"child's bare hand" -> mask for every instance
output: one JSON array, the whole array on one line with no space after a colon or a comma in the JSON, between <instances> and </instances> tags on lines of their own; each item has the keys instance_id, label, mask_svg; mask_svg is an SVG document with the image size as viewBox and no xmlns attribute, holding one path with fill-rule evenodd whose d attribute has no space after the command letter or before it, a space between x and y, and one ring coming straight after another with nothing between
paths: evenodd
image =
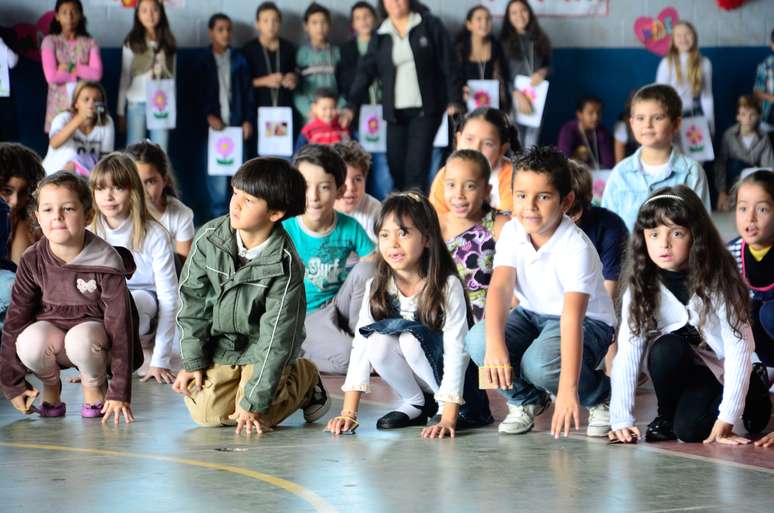
<instances>
[{"instance_id":1,"label":"child's bare hand","mask_svg":"<svg viewBox=\"0 0 774 513\"><path fill-rule=\"evenodd\" d=\"M130 423L134 421L134 417L129 402L113 400L106 400L101 412L103 416L102 420L102 424L107 423L112 414L114 418L114 424L118 425L122 415L126 424Z\"/></svg>"},{"instance_id":2,"label":"child's bare hand","mask_svg":"<svg viewBox=\"0 0 774 513\"><path fill-rule=\"evenodd\" d=\"M151 366L148 371L146 375L140 380L143 383L148 382L151 378L155 378L158 383L168 384L172 384L175 380L175 375L170 369L164 368L155 367Z\"/></svg>"},{"instance_id":3,"label":"child's bare hand","mask_svg":"<svg viewBox=\"0 0 774 513\"><path fill-rule=\"evenodd\" d=\"M612 441L618 441L626 443L630 443L635 442L641 437L641 433L637 427L626 427L621 429L612 431L612 429L608 434L608 438Z\"/></svg>"},{"instance_id":4,"label":"child's bare hand","mask_svg":"<svg viewBox=\"0 0 774 513\"><path fill-rule=\"evenodd\" d=\"M554 413L552 417L551 428L551 433L556 439L563 433L567 438L574 422L576 431L580 428L580 408L578 396L576 392L564 392L561 389L557 394Z\"/></svg>"},{"instance_id":5,"label":"child's bare hand","mask_svg":"<svg viewBox=\"0 0 774 513\"><path fill-rule=\"evenodd\" d=\"M244 140L248 140L252 134L252 125L250 122L246 121L242 124L243 138Z\"/></svg>"},{"instance_id":6,"label":"child's bare hand","mask_svg":"<svg viewBox=\"0 0 774 513\"><path fill-rule=\"evenodd\" d=\"M451 439L455 437L455 431L456 423L454 422L444 421L443 419L437 424L423 428L421 435L424 438L443 438L448 435Z\"/></svg>"},{"instance_id":7,"label":"child's bare hand","mask_svg":"<svg viewBox=\"0 0 774 513\"><path fill-rule=\"evenodd\" d=\"M767 448L774 447L774 432L767 435L754 443L755 447L760 447Z\"/></svg>"},{"instance_id":8,"label":"child's bare hand","mask_svg":"<svg viewBox=\"0 0 774 513\"><path fill-rule=\"evenodd\" d=\"M334 435L340 435L348 432L355 433L355 431L359 425L355 417L342 415L330 419L325 430L330 432Z\"/></svg>"},{"instance_id":9,"label":"child's bare hand","mask_svg":"<svg viewBox=\"0 0 774 513\"><path fill-rule=\"evenodd\" d=\"M190 372L185 370L180 370L174 382L172 387L174 391L187 397L191 397L192 396L190 388L191 384L192 380L195 386L194 391L201 391L204 381L204 370L199 370Z\"/></svg>"},{"instance_id":10,"label":"child's bare hand","mask_svg":"<svg viewBox=\"0 0 774 513\"><path fill-rule=\"evenodd\" d=\"M262 417L259 413L247 411L238 406L237 406L236 410L229 418L238 422L235 431L237 435L241 434L244 429L247 435L251 434L254 427L256 434L269 433L272 429Z\"/></svg>"},{"instance_id":11,"label":"child's bare hand","mask_svg":"<svg viewBox=\"0 0 774 513\"><path fill-rule=\"evenodd\" d=\"M33 406L33 401L37 398L39 394L38 390L33 387L31 387L12 399L11 400L12 405L21 413L28 415L36 412L37 408Z\"/></svg>"},{"instance_id":12,"label":"child's bare hand","mask_svg":"<svg viewBox=\"0 0 774 513\"><path fill-rule=\"evenodd\" d=\"M512 388L512 368L509 355L506 348L487 348L484 360L484 368L488 377L489 382L504 390Z\"/></svg>"},{"instance_id":13,"label":"child's bare hand","mask_svg":"<svg viewBox=\"0 0 774 513\"><path fill-rule=\"evenodd\" d=\"M283 76L281 85L286 88L290 90L294 90L297 86L298 82L298 76L294 73L288 73Z\"/></svg>"},{"instance_id":14,"label":"child's bare hand","mask_svg":"<svg viewBox=\"0 0 774 513\"><path fill-rule=\"evenodd\" d=\"M713 442L725 445L745 445L750 443L749 439L733 434L733 425L717 419L709 436L703 442L705 445Z\"/></svg>"}]
</instances>

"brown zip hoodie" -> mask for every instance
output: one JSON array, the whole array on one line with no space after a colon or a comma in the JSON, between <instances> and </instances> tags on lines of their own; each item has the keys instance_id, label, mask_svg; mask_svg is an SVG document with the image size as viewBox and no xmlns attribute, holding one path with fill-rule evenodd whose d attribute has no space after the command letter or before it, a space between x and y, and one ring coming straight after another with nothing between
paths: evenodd
<instances>
[{"instance_id":1,"label":"brown zip hoodie","mask_svg":"<svg viewBox=\"0 0 774 513\"><path fill-rule=\"evenodd\" d=\"M102 239L87 231L83 251L69 263L65 263L51 252L48 240L44 237L25 251L20 261L12 294L12 300L6 316L0 349L0 385L4 394L9 400L19 395L29 386L25 378L27 370L17 356L16 345L18 335L31 324L38 321L49 321L64 332L85 321L95 321L103 324L108 335L112 376L106 399L131 402L131 372L142 364L142 355L137 328L137 314L125 281L136 269L130 253L122 248L114 248Z\"/></svg>"}]
</instances>

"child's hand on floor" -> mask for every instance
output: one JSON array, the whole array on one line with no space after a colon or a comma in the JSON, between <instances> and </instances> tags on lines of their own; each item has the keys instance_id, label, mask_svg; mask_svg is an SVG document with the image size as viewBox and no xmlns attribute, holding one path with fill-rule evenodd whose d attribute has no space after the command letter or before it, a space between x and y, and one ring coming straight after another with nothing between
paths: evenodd
<instances>
[{"instance_id":1,"label":"child's hand on floor","mask_svg":"<svg viewBox=\"0 0 774 513\"><path fill-rule=\"evenodd\" d=\"M161 368L150 366L146 375L140 380L143 384L148 381L152 378L156 379L157 383L172 384L175 382L175 374L169 369L165 368Z\"/></svg>"},{"instance_id":2,"label":"child's hand on floor","mask_svg":"<svg viewBox=\"0 0 774 513\"><path fill-rule=\"evenodd\" d=\"M767 435L754 443L755 446L758 447L769 448L774 447L774 432Z\"/></svg>"},{"instance_id":3,"label":"child's hand on floor","mask_svg":"<svg viewBox=\"0 0 774 513\"><path fill-rule=\"evenodd\" d=\"M451 439L455 437L455 422L445 421L442 419L438 424L426 427L423 429L421 434L422 438L443 438L448 435Z\"/></svg>"},{"instance_id":4,"label":"child's hand on floor","mask_svg":"<svg viewBox=\"0 0 774 513\"><path fill-rule=\"evenodd\" d=\"M633 443L637 441L641 437L641 433L637 427L626 427L621 429L613 431L611 430L608 434L608 438L612 441L618 441L624 443Z\"/></svg>"},{"instance_id":5,"label":"child's hand on floor","mask_svg":"<svg viewBox=\"0 0 774 513\"><path fill-rule=\"evenodd\" d=\"M327 425L326 430L331 432L334 435L341 435L350 432L353 434L359 425L356 413L342 411L341 415L330 419Z\"/></svg>"},{"instance_id":6,"label":"child's hand on floor","mask_svg":"<svg viewBox=\"0 0 774 513\"><path fill-rule=\"evenodd\" d=\"M29 388L17 396L11 399L12 405L21 413L28 415L36 412L38 410L33 405L34 400L38 397L39 393L33 386L29 386Z\"/></svg>"},{"instance_id":7,"label":"child's hand on floor","mask_svg":"<svg viewBox=\"0 0 774 513\"><path fill-rule=\"evenodd\" d=\"M180 370L176 378L172 387L174 391L187 397L191 397L190 384L193 379L196 392L201 391L204 381L204 370L199 370L190 372L185 370Z\"/></svg>"},{"instance_id":8,"label":"child's hand on floor","mask_svg":"<svg viewBox=\"0 0 774 513\"><path fill-rule=\"evenodd\" d=\"M751 442L749 439L733 434L733 425L717 419L708 438L703 441L704 444L708 444L714 442L721 444L732 445L745 445Z\"/></svg>"},{"instance_id":9,"label":"child's hand on floor","mask_svg":"<svg viewBox=\"0 0 774 513\"><path fill-rule=\"evenodd\" d=\"M555 438L559 438L563 431L565 438L569 435L573 422L577 431L580 427L580 407L577 392L564 391L560 388L557 394L554 412L551 423L551 433Z\"/></svg>"},{"instance_id":10,"label":"child's hand on floor","mask_svg":"<svg viewBox=\"0 0 774 513\"><path fill-rule=\"evenodd\" d=\"M123 415L124 419L127 424L134 421L134 417L129 402L114 400L106 400L101 413L103 414L102 423L106 423L112 414L114 417L114 424L118 425L120 421L120 417Z\"/></svg>"},{"instance_id":11,"label":"child's hand on floor","mask_svg":"<svg viewBox=\"0 0 774 513\"><path fill-rule=\"evenodd\" d=\"M236 432L237 435L241 434L242 430L244 429L248 435L252 433L254 427L257 434L269 433L273 429L267 423L265 419L258 413L247 411L238 406L233 414L229 416L229 419L237 421Z\"/></svg>"}]
</instances>

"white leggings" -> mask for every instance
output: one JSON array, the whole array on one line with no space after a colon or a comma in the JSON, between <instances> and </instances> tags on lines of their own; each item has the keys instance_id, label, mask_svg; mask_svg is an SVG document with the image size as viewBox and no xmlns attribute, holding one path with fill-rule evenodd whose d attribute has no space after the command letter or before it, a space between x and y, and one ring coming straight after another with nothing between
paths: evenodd
<instances>
[{"instance_id":1,"label":"white leggings","mask_svg":"<svg viewBox=\"0 0 774 513\"><path fill-rule=\"evenodd\" d=\"M146 290L130 290L131 294L133 298L139 314L139 335L142 336L149 334L152 328L154 319L158 316L158 303L155 294Z\"/></svg>"},{"instance_id":2,"label":"white leggings","mask_svg":"<svg viewBox=\"0 0 774 513\"><path fill-rule=\"evenodd\" d=\"M417 414L416 409L422 407L425 403L423 391L435 393L439 387L430 364L419 342L411 333L406 332L397 336L374 333L368 337L368 357L372 366L388 385L393 388L402 399L403 404L398 410L407 413L411 417Z\"/></svg>"},{"instance_id":3,"label":"white leggings","mask_svg":"<svg viewBox=\"0 0 774 513\"><path fill-rule=\"evenodd\" d=\"M109 347L108 338L103 325L99 322L89 321L74 326L66 333L48 321L38 321L29 326L19 334L16 344L17 353L22 363L36 375L45 385L53 386L58 383L61 369L76 366L79 370L83 386L96 388L106 384L106 371L109 359Z\"/></svg>"}]
</instances>

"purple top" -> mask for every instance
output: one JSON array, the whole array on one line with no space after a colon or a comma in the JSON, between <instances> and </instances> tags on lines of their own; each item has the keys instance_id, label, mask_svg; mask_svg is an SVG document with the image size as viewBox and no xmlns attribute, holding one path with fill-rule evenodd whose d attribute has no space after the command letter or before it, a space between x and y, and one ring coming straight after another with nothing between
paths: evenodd
<instances>
[{"instance_id":1,"label":"purple top","mask_svg":"<svg viewBox=\"0 0 774 513\"><path fill-rule=\"evenodd\" d=\"M560 151L566 156L580 161L593 169L612 169L614 165L610 135L604 125L598 125L594 131L587 131L585 139L578 126L578 120L573 120L566 123L560 130L558 146ZM596 157L598 167L594 162Z\"/></svg>"}]
</instances>

